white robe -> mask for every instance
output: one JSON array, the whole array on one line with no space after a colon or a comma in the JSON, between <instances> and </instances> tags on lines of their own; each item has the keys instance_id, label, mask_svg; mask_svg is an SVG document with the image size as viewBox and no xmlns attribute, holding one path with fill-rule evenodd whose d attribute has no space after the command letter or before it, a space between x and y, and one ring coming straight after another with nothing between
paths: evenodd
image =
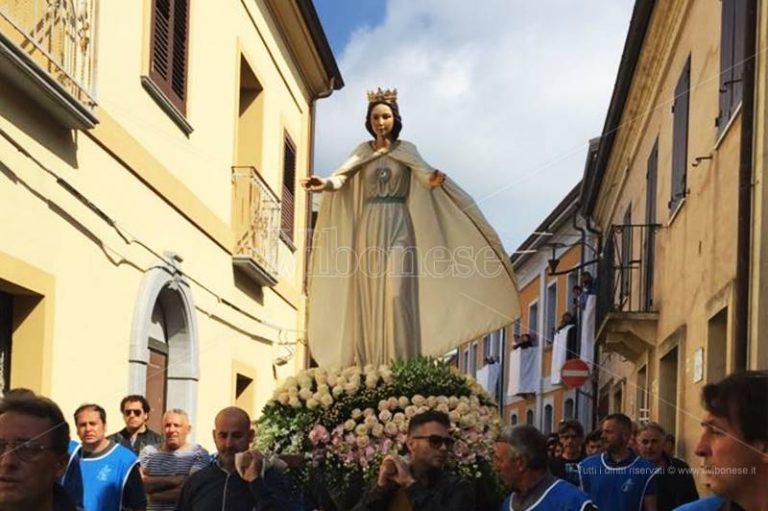
<instances>
[{"instance_id":1,"label":"white robe","mask_svg":"<svg viewBox=\"0 0 768 511\"><path fill-rule=\"evenodd\" d=\"M447 177L441 188L428 187L429 174L435 170L421 158L413 144L400 140L389 150L374 151L369 142L359 145L347 161L328 180L328 192L324 195L315 227L310 269L308 338L313 358L322 366L341 368L345 366L388 363L393 359L407 359L417 354L440 356L463 342L475 339L510 324L519 317L519 299L511 264L498 237L470 197ZM390 167L395 179L408 179L406 193L396 182L373 194L390 198L371 200L371 172ZM409 261L415 255L415 269L394 274L390 271L370 275L370 246L374 248L387 270ZM404 176L392 166L400 164L410 170L410 176Z\"/></svg>"}]
</instances>

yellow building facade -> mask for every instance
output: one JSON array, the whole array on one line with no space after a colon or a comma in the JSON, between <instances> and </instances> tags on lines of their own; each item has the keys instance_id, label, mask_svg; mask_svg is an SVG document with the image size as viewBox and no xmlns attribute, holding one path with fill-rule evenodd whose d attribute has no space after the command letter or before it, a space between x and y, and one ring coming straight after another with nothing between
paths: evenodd
<instances>
[{"instance_id":1,"label":"yellow building facade","mask_svg":"<svg viewBox=\"0 0 768 511\"><path fill-rule=\"evenodd\" d=\"M766 4L744 0L718 0L654 2L639 0L636 4L599 148L585 170L581 195L582 213L593 221L600 234L602 252L597 274L598 303L597 328L600 368L598 417L619 410L638 420L656 420L678 437L677 454L695 464L694 449L700 433L702 385L744 368L766 368L765 315L765 251L762 247L765 187L760 176L765 167L765 55L755 60L756 39L766 44Z\"/></svg>"},{"instance_id":2,"label":"yellow building facade","mask_svg":"<svg viewBox=\"0 0 768 511\"><path fill-rule=\"evenodd\" d=\"M193 430L208 431L219 408L236 403L255 415L270 396L276 380L306 365L304 284L310 205L298 182L312 166L314 103L344 85L311 1L275 0L207 2L194 0L80 1L0 0L0 218L0 349L3 388L26 387L54 398L68 415L82 402L96 402L107 408L109 431L123 427L118 412L119 400L128 393L146 394L153 405L155 422L163 408L183 408L191 415ZM207 433L197 439L209 443Z\"/></svg>"}]
</instances>

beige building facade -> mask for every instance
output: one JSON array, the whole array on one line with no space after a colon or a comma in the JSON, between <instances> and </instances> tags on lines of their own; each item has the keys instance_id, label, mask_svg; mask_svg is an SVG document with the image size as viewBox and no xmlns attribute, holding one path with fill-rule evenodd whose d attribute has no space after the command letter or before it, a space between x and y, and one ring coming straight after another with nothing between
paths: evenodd
<instances>
[{"instance_id":1,"label":"beige building facade","mask_svg":"<svg viewBox=\"0 0 768 511\"><path fill-rule=\"evenodd\" d=\"M119 400L128 393L146 394L157 414L164 408L185 408L196 431L207 431L218 409L235 403L256 415L271 394L276 379L306 365L304 280L310 205L298 182L312 166L314 103L344 85L311 1L275 0L209 2L193 0L82 1L0 0L0 229L0 351L3 389L24 386L54 398L68 415L82 402L97 402L108 410L108 430L120 429ZM197 439L209 443L207 433Z\"/></svg>"},{"instance_id":2,"label":"beige building facade","mask_svg":"<svg viewBox=\"0 0 768 511\"><path fill-rule=\"evenodd\" d=\"M764 170L766 60L762 51L755 60L755 48L766 46L766 3L743 0L637 1L599 147L585 170L581 195L582 214L591 220L600 234L602 254L597 273L597 338L600 366L598 417L619 410L639 420L656 420L678 437L677 454L694 464L701 417L700 394L702 386L737 370L767 367L765 331L765 251L763 247L765 182L761 177Z\"/></svg>"}]
</instances>

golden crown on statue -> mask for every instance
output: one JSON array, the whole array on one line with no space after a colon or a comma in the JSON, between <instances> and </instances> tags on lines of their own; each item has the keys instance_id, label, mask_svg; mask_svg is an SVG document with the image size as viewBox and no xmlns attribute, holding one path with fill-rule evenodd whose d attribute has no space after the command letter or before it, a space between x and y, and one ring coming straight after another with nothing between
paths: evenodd
<instances>
[{"instance_id":1,"label":"golden crown on statue","mask_svg":"<svg viewBox=\"0 0 768 511\"><path fill-rule=\"evenodd\" d=\"M395 103L397 100L397 89L391 89L383 90L379 87L376 91L368 91L367 94L369 103L377 101L384 101L388 103Z\"/></svg>"}]
</instances>

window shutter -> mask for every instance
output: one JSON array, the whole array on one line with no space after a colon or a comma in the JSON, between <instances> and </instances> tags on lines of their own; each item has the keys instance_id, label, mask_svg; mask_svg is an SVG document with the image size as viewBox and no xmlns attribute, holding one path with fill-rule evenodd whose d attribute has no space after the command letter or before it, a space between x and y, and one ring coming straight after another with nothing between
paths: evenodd
<instances>
[{"instance_id":1,"label":"window shutter","mask_svg":"<svg viewBox=\"0 0 768 511\"><path fill-rule=\"evenodd\" d=\"M675 96L673 120L672 180L671 187L670 212L673 212L686 193L686 180L688 152L688 122L690 87L690 56L684 67L675 89Z\"/></svg>"},{"instance_id":2,"label":"window shutter","mask_svg":"<svg viewBox=\"0 0 768 511\"><path fill-rule=\"evenodd\" d=\"M733 51L732 62L733 68L731 89L732 91L730 109L730 115L733 115L742 98L743 80L743 64L746 57L745 44L745 35L747 19L747 0L732 0L734 14L733 33Z\"/></svg>"},{"instance_id":3,"label":"window shutter","mask_svg":"<svg viewBox=\"0 0 768 511\"><path fill-rule=\"evenodd\" d=\"M173 64L171 80L171 87L178 100L180 100L183 106L186 98L188 33L189 9L189 0L174 0L173 31Z\"/></svg>"},{"instance_id":4,"label":"window shutter","mask_svg":"<svg viewBox=\"0 0 768 511\"><path fill-rule=\"evenodd\" d=\"M171 65L170 46L170 36L171 16L169 0L155 0L153 4L151 53L151 63L150 74L155 75L159 78L158 82L166 82L168 78Z\"/></svg>"},{"instance_id":5,"label":"window shutter","mask_svg":"<svg viewBox=\"0 0 768 511\"><path fill-rule=\"evenodd\" d=\"M730 118L732 87L728 84L732 83L733 71L734 6L734 0L723 0L722 4L721 19L720 67L719 92L719 113L717 123L720 132L724 129Z\"/></svg>"},{"instance_id":6,"label":"window shutter","mask_svg":"<svg viewBox=\"0 0 768 511\"><path fill-rule=\"evenodd\" d=\"M189 14L189 0L153 0L151 42L150 77L176 108L185 113L186 88L187 78L187 61Z\"/></svg>"},{"instance_id":7,"label":"window shutter","mask_svg":"<svg viewBox=\"0 0 768 511\"><path fill-rule=\"evenodd\" d=\"M294 194L296 161L296 151L290 140L286 138L284 142L284 156L283 183L282 206L281 211L282 215L281 224L282 232L291 240L293 240L294 213L295 205Z\"/></svg>"}]
</instances>

